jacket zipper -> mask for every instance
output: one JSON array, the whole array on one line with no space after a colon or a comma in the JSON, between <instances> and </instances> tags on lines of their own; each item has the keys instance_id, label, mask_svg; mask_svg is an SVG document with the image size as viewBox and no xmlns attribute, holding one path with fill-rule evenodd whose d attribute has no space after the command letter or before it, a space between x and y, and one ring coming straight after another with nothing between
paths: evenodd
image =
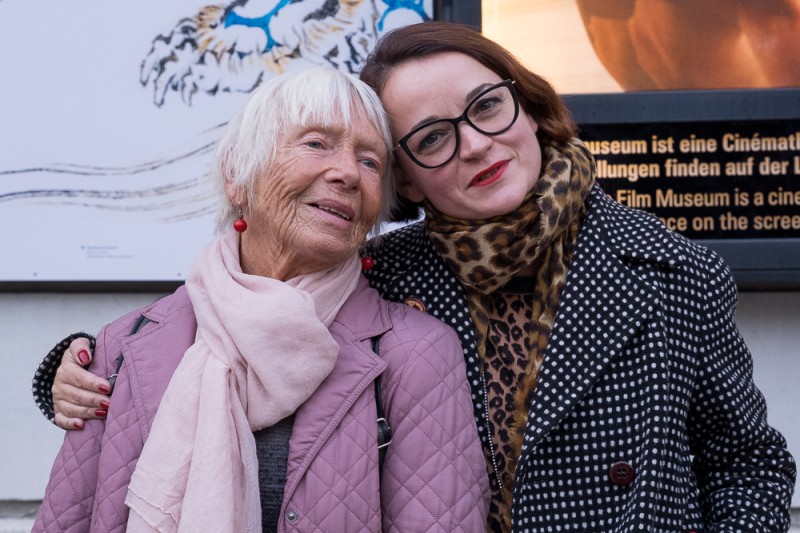
<instances>
[{"instance_id":1,"label":"jacket zipper","mask_svg":"<svg viewBox=\"0 0 800 533\"><path fill-rule=\"evenodd\" d=\"M494 448L489 425L490 422L488 412L488 393L484 374L479 360L479 373L481 380L483 399L483 414L486 424L486 438L488 445L495 479L501 492L503 492L503 486L496 461Z\"/></svg>"}]
</instances>

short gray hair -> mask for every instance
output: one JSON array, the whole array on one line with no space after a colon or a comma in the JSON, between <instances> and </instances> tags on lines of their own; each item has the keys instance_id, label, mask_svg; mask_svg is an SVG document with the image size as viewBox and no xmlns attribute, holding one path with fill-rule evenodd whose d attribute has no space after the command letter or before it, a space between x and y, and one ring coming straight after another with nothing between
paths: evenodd
<instances>
[{"instance_id":1,"label":"short gray hair","mask_svg":"<svg viewBox=\"0 0 800 533\"><path fill-rule=\"evenodd\" d=\"M217 218L217 232L225 231L238 216L237 206L232 205L225 193L226 181L242 193L248 206L252 205L255 183L258 178L267 174L267 170L275 160L280 137L295 128L309 126L333 126L344 122L345 127L352 127L353 113L373 124L383 139L386 149L386 162L384 168L381 209L372 233L377 234L381 223L386 221L395 204L394 180L391 175L392 163L392 140L388 119L377 94L367 85L354 76L330 67L317 67L278 75L261 85L251 93L243 107L234 115L218 144L213 165L213 174L221 195Z\"/></svg>"}]
</instances>

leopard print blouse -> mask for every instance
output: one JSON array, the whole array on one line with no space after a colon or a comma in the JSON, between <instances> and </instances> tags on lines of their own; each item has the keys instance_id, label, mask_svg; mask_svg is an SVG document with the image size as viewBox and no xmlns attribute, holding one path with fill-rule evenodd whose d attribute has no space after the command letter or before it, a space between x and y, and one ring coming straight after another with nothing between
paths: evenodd
<instances>
[{"instance_id":1,"label":"leopard print blouse","mask_svg":"<svg viewBox=\"0 0 800 533\"><path fill-rule=\"evenodd\" d=\"M511 422L517 409L516 403L517 389L524 378L531 350L530 341L533 322L531 315L534 284L532 278L517 278L496 294L488 318L488 340L482 364L487 383L489 419L489 433L494 445L494 458L488 456L489 448L483 447L490 470L497 467L499 477L504 487L513 486L513 466L517 459L511 456L517 452L511 441ZM495 476L490 476L492 496L489 515L488 530L494 532L506 531L510 518L510 510Z\"/></svg>"}]
</instances>

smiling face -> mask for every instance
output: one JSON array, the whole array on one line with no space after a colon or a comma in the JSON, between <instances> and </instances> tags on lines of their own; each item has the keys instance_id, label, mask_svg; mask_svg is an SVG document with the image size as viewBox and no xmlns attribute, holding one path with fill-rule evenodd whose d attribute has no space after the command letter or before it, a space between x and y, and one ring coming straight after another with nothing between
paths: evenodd
<instances>
[{"instance_id":1,"label":"smiling face","mask_svg":"<svg viewBox=\"0 0 800 533\"><path fill-rule=\"evenodd\" d=\"M399 169L397 182L398 192L416 203L427 198L437 210L450 216L466 219L484 219L510 212L518 207L538 179L541 168L541 151L536 135L538 124L521 109L519 116L511 128L496 136L488 136L478 132L465 122L459 123L460 147L454 158L442 167L427 169L417 166L401 149L396 151ZM480 90L503 81L497 74L469 56L452 51L405 62L392 70L382 91L381 98L390 117L393 137L397 141L419 126L433 120L460 116Z\"/></svg>"},{"instance_id":2,"label":"smiling face","mask_svg":"<svg viewBox=\"0 0 800 533\"><path fill-rule=\"evenodd\" d=\"M248 214L248 228L241 238L241 266L245 272L286 280L298 275L332 268L352 257L363 243L381 208L381 185L387 170L387 155L383 138L372 124L363 118L354 115L349 128L342 122L327 127L313 126L297 128L287 132L278 142L276 159L264 175L256 180L253 201Z\"/></svg>"}]
</instances>

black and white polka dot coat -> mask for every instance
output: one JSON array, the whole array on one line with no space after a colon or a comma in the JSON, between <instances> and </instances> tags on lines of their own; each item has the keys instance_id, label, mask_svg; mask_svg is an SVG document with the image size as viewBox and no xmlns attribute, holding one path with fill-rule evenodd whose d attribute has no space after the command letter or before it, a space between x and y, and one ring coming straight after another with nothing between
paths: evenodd
<instances>
[{"instance_id":1,"label":"black and white polka dot coat","mask_svg":"<svg viewBox=\"0 0 800 533\"><path fill-rule=\"evenodd\" d=\"M767 532L787 530L796 469L783 437L767 424L765 400L752 381L752 358L734 323L736 291L728 268L715 253L669 231L653 216L619 205L596 187L591 194L530 411L514 488L513 531L659 532L718 531ZM376 264L366 275L383 296L396 302L416 297L430 313L452 326L459 334L466 359L478 426L484 446L491 446L486 429L485 390L475 350L474 333L461 285L435 252L420 222L395 231L366 248Z\"/></svg>"}]
</instances>

